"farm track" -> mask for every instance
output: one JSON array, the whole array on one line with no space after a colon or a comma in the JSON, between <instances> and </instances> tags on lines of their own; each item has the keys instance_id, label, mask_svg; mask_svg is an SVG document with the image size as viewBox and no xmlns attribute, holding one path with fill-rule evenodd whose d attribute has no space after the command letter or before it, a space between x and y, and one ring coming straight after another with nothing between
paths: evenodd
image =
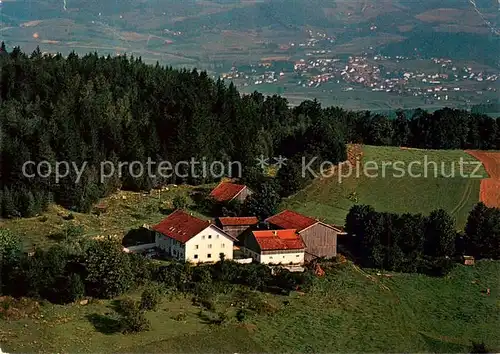
<instances>
[{"instance_id":1,"label":"farm track","mask_svg":"<svg viewBox=\"0 0 500 354\"><path fill-rule=\"evenodd\" d=\"M470 197L471 194L473 189L473 181L469 179L467 182L467 184L466 188L463 193L460 201L459 202L451 212L452 215L454 215L460 211L465 205Z\"/></svg>"},{"instance_id":2,"label":"farm track","mask_svg":"<svg viewBox=\"0 0 500 354\"><path fill-rule=\"evenodd\" d=\"M489 178L481 180L480 193L480 200L489 207L500 207L500 152L481 151L473 150L468 150L467 153L482 162L489 176Z\"/></svg>"}]
</instances>

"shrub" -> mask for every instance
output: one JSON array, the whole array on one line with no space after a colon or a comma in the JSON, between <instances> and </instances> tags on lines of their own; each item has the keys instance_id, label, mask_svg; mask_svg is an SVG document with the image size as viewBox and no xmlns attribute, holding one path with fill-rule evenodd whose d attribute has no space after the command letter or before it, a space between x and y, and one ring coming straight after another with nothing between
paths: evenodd
<instances>
[{"instance_id":1,"label":"shrub","mask_svg":"<svg viewBox=\"0 0 500 354\"><path fill-rule=\"evenodd\" d=\"M77 274L74 273L67 277L67 295L66 302L72 302L76 301L80 299L84 296L85 292L85 287L81 277Z\"/></svg>"},{"instance_id":2,"label":"shrub","mask_svg":"<svg viewBox=\"0 0 500 354\"><path fill-rule=\"evenodd\" d=\"M143 310L156 310L161 301L161 292L158 286L154 286L152 285L150 286L149 286L142 292L141 297L140 309Z\"/></svg>"},{"instance_id":3,"label":"shrub","mask_svg":"<svg viewBox=\"0 0 500 354\"><path fill-rule=\"evenodd\" d=\"M247 315L247 311L244 309L240 308L240 310L239 308L236 314L236 317L239 322L243 322L245 319Z\"/></svg>"},{"instance_id":4,"label":"shrub","mask_svg":"<svg viewBox=\"0 0 500 354\"><path fill-rule=\"evenodd\" d=\"M229 318L229 317L226 311L222 311L217 313L217 317L213 322L214 324L221 325L226 322Z\"/></svg>"},{"instance_id":5,"label":"shrub","mask_svg":"<svg viewBox=\"0 0 500 354\"><path fill-rule=\"evenodd\" d=\"M55 240L62 240L75 238L79 236L83 235L84 231L83 227L79 225L70 224L66 224L61 231L51 235L51 237Z\"/></svg>"},{"instance_id":6,"label":"shrub","mask_svg":"<svg viewBox=\"0 0 500 354\"><path fill-rule=\"evenodd\" d=\"M94 296L106 298L113 298L123 293L130 287L133 276L130 265L130 259L128 255L122 251L122 246L110 239L102 241L96 241L92 242L86 252L85 262L87 273L86 281Z\"/></svg>"},{"instance_id":7,"label":"shrub","mask_svg":"<svg viewBox=\"0 0 500 354\"><path fill-rule=\"evenodd\" d=\"M137 285L142 285L147 283L153 279L154 266L152 264L147 258L142 255L138 254L130 253L128 255L130 259L130 263L131 271L134 277L134 280Z\"/></svg>"},{"instance_id":8,"label":"shrub","mask_svg":"<svg viewBox=\"0 0 500 354\"><path fill-rule=\"evenodd\" d=\"M472 342L472 343L471 353L489 353L489 351L484 343L480 343Z\"/></svg>"},{"instance_id":9,"label":"shrub","mask_svg":"<svg viewBox=\"0 0 500 354\"><path fill-rule=\"evenodd\" d=\"M182 312L173 317L174 320L179 321L185 321L187 317L186 313Z\"/></svg>"},{"instance_id":10,"label":"shrub","mask_svg":"<svg viewBox=\"0 0 500 354\"><path fill-rule=\"evenodd\" d=\"M181 195L178 195L174 197L173 202L173 207L176 209L184 209L187 205L188 204L187 199L185 196Z\"/></svg>"},{"instance_id":11,"label":"shrub","mask_svg":"<svg viewBox=\"0 0 500 354\"><path fill-rule=\"evenodd\" d=\"M131 333L145 331L150 329L150 325L149 321L145 318L144 311L141 310L139 303L130 298L126 298L121 301L120 302L119 310L121 315L120 323L121 329L123 333Z\"/></svg>"}]
</instances>

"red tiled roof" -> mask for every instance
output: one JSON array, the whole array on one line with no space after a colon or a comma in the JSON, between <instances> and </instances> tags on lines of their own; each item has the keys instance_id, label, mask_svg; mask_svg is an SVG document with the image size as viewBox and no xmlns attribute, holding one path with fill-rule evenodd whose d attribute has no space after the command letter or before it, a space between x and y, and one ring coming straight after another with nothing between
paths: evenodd
<instances>
[{"instance_id":1,"label":"red tiled roof","mask_svg":"<svg viewBox=\"0 0 500 354\"><path fill-rule=\"evenodd\" d=\"M152 227L153 230L178 241L184 243L199 233L210 225L210 222L199 219L188 214L181 210L177 210L164 219L158 224Z\"/></svg>"},{"instance_id":2,"label":"red tiled roof","mask_svg":"<svg viewBox=\"0 0 500 354\"><path fill-rule=\"evenodd\" d=\"M220 202L226 202L231 200L237 196L246 186L232 183L228 182L223 182L218 185L210 194L211 197Z\"/></svg>"},{"instance_id":3,"label":"red tiled roof","mask_svg":"<svg viewBox=\"0 0 500 354\"><path fill-rule=\"evenodd\" d=\"M222 226L240 226L251 225L255 225L259 222L257 217L219 217L219 220Z\"/></svg>"},{"instance_id":4,"label":"red tiled roof","mask_svg":"<svg viewBox=\"0 0 500 354\"><path fill-rule=\"evenodd\" d=\"M289 210L284 211L271 217L265 220L268 222L283 229L295 229L299 231L299 232L308 227L318 222L317 220Z\"/></svg>"},{"instance_id":5,"label":"red tiled roof","mask_svg":"<svg viewBox=\"0 0 500 354\"><path fill-rule=\"evenodd\" d=\"M257 231L253 231L253 234L262 251L271 250L294 250L292 249L301 250L306 248L301 238L294 229L289 229L287 230L273 230Z\"/></svg>"}]
</instances>

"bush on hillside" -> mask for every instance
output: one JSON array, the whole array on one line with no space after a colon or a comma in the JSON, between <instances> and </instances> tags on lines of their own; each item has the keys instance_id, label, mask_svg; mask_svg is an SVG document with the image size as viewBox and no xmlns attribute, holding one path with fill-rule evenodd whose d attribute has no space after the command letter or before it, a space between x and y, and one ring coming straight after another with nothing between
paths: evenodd
<instances>
[{"instance_id":1,"label":"bush on hillside","mask_svg":"<svg viewBox=\"0 0 500 354\"><path fill-rule=\"evenodd\" d=\"M161 291L159 287L154 285L150 285L142 292L141 296L140 309L143 310L156 310L161 301Z\"/></svg>"},{"instance_id":2,"label":"bush on hillside","mask_svg":"<svg viewBox=\"0 0 500 354\"><path fill-rule=\"evenodd\" d=\"M146 318L143 310L141 310L139 302L132 300L134 299L127 298L120 301L119 310L121 315L120 322L121 328L123 333L130 333L146 331L150 329L150 323Z\"/></svg>"}]
</instances>

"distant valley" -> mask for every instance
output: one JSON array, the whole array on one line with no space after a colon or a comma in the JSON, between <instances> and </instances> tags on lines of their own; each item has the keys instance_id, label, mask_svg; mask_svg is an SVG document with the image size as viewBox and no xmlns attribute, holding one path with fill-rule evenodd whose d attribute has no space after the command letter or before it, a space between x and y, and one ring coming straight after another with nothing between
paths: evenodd
<instances>
[{"instance_id":1,"label":"distant valley","mask_svg":"<svg viewBox=\"0 0 500 354\"><path fill-rule=\"evenodd\" d=\"M96 51L100 54L141 56L144 61L179 67L205 69L215 77L222 76L235 82L243 92L260 91L264 93L285 95L292 104L313 96L328 105L342 105L351 109L389 110L422 107L432 109L444 106L468 108L476 104L490 104L498 97L499 49L498 23L500 6L497 0L446 0L442 1L384 0L206 0L162 0L124 1L112 0L4 0L1 5L0 39L10 48L18 46L28 53L39 46L42 52L67 54L72 51L83 54Z\"/></svg>"}]
</instances>

